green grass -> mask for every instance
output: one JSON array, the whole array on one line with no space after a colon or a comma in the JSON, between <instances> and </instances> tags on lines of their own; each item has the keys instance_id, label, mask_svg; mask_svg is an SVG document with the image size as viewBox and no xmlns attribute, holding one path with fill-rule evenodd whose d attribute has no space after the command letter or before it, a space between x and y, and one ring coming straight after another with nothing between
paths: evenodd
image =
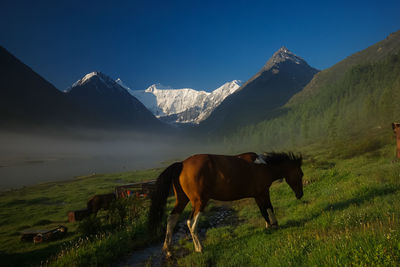
<instances>
[{"instance_id":1,"label":"green grass","mask_svg":"<svg viewBox=\"0 0 400 267\"><path fill-rule=\"evenodd\" d=\"M192 242L185 239L174 245L176 256L172 264L183 266L366 266L394 266L400 264L400 162L394 159L394 147L371 137L371 143L362 139L346 144L342 142L324 149L320 144L299 148L304 154L304 197L298 201L287 184L276 182L271 189L271 198L280 226L279 230L266 230L264 221L254 201L249 199L226 203L211 201L200 221L200 227L207 229L203 239L204 253L194 253ZM53 266L88 266L113 264L130 252L160 240L160 236L150 236L146 234L146 213L143 209L122 227L111 227L102 219L105 226L94 235L87 237L77 230L77 224L68 224L66 215L69 210L84 208L87 200L92 194L111 192L115 185L154 178L161 170L156 169L147 171L89 176L59 183L47 183L0 194L0 257L10 266L37 265L43 263ZM62 223L70 228L70 234L66 239L36 245L19 241L19 233L28 228L41 229L51 227ZM209 219L221 204L233 209L234 213L222 227L210 227ZM190 209L189 204L180 220L188 216ZM174 198L169 198L168 209L172 208Z\"/></svg>"},{"instance_id":2,"label":"green grass","mask_svg":"<svg viewBox=\"0 0 400 267\"><path fill-rule=\"evenodd\" d=\"M78 230L80 237L62 248L57 255L51 257L46 261L45 265L52 266L87 266L108 265L120 261L123 256L137 249L148 245L155 241L159 241L159 235L151 236L147 234L147 214L146 210L149 205L144 205L149 201L131 198L129 199L121 199L114 203L114 207L107 211L102 212L109 216L102 216L98 214L97 217L92 216L82 221L79 225Z\"/></svg>"},{"instance_id":3,"label":"green grass","mask_svg":"<svg viewBox=\"0 0 400 267\"><path fill-rule=\"evenodd\" d=\"M203 243L205 251L201 254L195 253L191 242L185 241L176 245L175 250L185 249L190 251L186 256L178 258L178 264L182 266L350 266L394 266L400 264L400 165L398 161L393 162L393 146L385 146L377 151L362 153L351 158L332 158L330 151L313 151L317 153L307 155L304 168L305 180L304 196L301 201L297 200L286 183L275 183L271 189L271 197L280 226L278 230L272 231L264 229L264 222L253 200L248 199L232 203L237 213L240 223L236 225L208 229Z\"/></svg>"},{"instance_id":4,"label":"green grass","mask_svg":"<svg viewBox=\"0 0 400 267\"><path fill-rule=\"evenodd\" d=\"M67 216L68 211L85 208L87 200L94 194L108 193L113 192L115 186L139 181L148 180L156 178L161 170L159 169L150 169L152 170L112 174L102 174L80 177L63 182L46 183L5 192L0 193L0 258L10 266L17 266L36 265L64 249L67 244L76 243L79 236L76 230L78 224L74 223L68 223ZM36 244L20 241L20 233L25 230L32 229L48 229L60 224L67 226L69 231L68 236L62 240L40 244Z\"/></svg>"}]
</instances>

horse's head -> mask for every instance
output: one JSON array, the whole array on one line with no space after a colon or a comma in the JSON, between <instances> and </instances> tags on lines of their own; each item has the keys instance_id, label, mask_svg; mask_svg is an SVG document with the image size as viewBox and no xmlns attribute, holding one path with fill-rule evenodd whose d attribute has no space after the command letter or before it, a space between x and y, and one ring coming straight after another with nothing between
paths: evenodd
<instances>
[{"instance_id":1,"label":"horse's head","mask_svg":"<svg viewBox=\"0 0 400 267\"><path fill-rule=\"evenodd\" d=\"M289 165L286 176L285 174L285 179L288 184L294 192L295 194L297 199L300 199L303 195L303 184L302 179L304 174L301 168L302 161L302 157L300 156L301 157L296 157Z\"/></svg>"},{"instance_id":2,"label":"horse's head","mask_svg":"<svg viewBox=\"0 0 400 267\"><path fill-rule=\"evenodd\" d=\"M301 168L302 162L302 155L296 155L290 152L288 153L281 153L269 152L262 155L263 160L267 166L275 166L276 174L275 180L278 179L285 178L286 181L295 193L297 198L300 199L303 195L303 185L302 181L303 173Z\"/></svg>"}]
</instances>

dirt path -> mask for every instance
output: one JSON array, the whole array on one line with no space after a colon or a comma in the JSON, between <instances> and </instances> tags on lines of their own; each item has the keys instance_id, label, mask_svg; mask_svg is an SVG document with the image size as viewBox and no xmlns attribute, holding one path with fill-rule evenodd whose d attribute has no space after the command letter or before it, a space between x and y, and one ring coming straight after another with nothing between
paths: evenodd
<instances>
[{"instance_id":1,"label":"dirt path","mask_svg":"<svg viewBox=\"0 0 400 267\"><path fill-rule=\"evenodd\" d=\"M162 243L159 243L134 252L126 258L121 262L115 265L118 266L153 266L155 267L166 266L167 264L166 260L162 252ZM232 208L225 206L215 206L204 216L208 216L208 225L206 226L200 227L199 232L200 238L204 240L206 233L207 229L232 224L232 222L237 220L235 212ZM181 239L191 240L191 236L186 224L186 220L182 220L184 221L180 221L175 229L173 237L173 243L174 245L178 244ZM169 266L176 266L176 261L172 259L168 261ZM180 251L177 253L183 256L189 252Z\"/></svg>"}]
</instances>

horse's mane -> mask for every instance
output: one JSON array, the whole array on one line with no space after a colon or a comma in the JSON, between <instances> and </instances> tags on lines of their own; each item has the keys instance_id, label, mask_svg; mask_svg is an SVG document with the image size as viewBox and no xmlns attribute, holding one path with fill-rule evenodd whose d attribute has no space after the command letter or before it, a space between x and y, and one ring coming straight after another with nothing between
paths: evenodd
<instances>
[{"instance_id":1,"label":"horse's mane","mask_svg":"<svg viewBox=\"0 0 400 267\"><path fill-rule=\"evenodd\" d=\"M265 152L261 155L260 155L262 158L266 163L267 164L278 164L289 161L292 162L297 163L300 167L302 163L302 154L296 155L292 152L285 153L283 152L279 153L275 152Z\"/></svg>"}]
</instances>

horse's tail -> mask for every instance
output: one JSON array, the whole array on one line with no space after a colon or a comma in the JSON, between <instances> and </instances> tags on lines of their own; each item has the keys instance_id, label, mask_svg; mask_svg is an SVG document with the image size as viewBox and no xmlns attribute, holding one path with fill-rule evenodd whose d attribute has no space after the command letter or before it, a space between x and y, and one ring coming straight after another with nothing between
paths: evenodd
<instances>
[{"instance_id":1,"label":"horse's tail","mask_svg":"<svg viewBox=\"0 0 400 267\"><path fill-rule=\"evenodd\" d=\"M170 190L173 179L178 179L183 167L182 162L175 162L164 170L158 177L156 182L155 189L151 195L151 204L149 214L148 222L149 230L153 232L156 231L161 222L164 215L164 211L166 203Z\"/></svg>"}]
</instances>

